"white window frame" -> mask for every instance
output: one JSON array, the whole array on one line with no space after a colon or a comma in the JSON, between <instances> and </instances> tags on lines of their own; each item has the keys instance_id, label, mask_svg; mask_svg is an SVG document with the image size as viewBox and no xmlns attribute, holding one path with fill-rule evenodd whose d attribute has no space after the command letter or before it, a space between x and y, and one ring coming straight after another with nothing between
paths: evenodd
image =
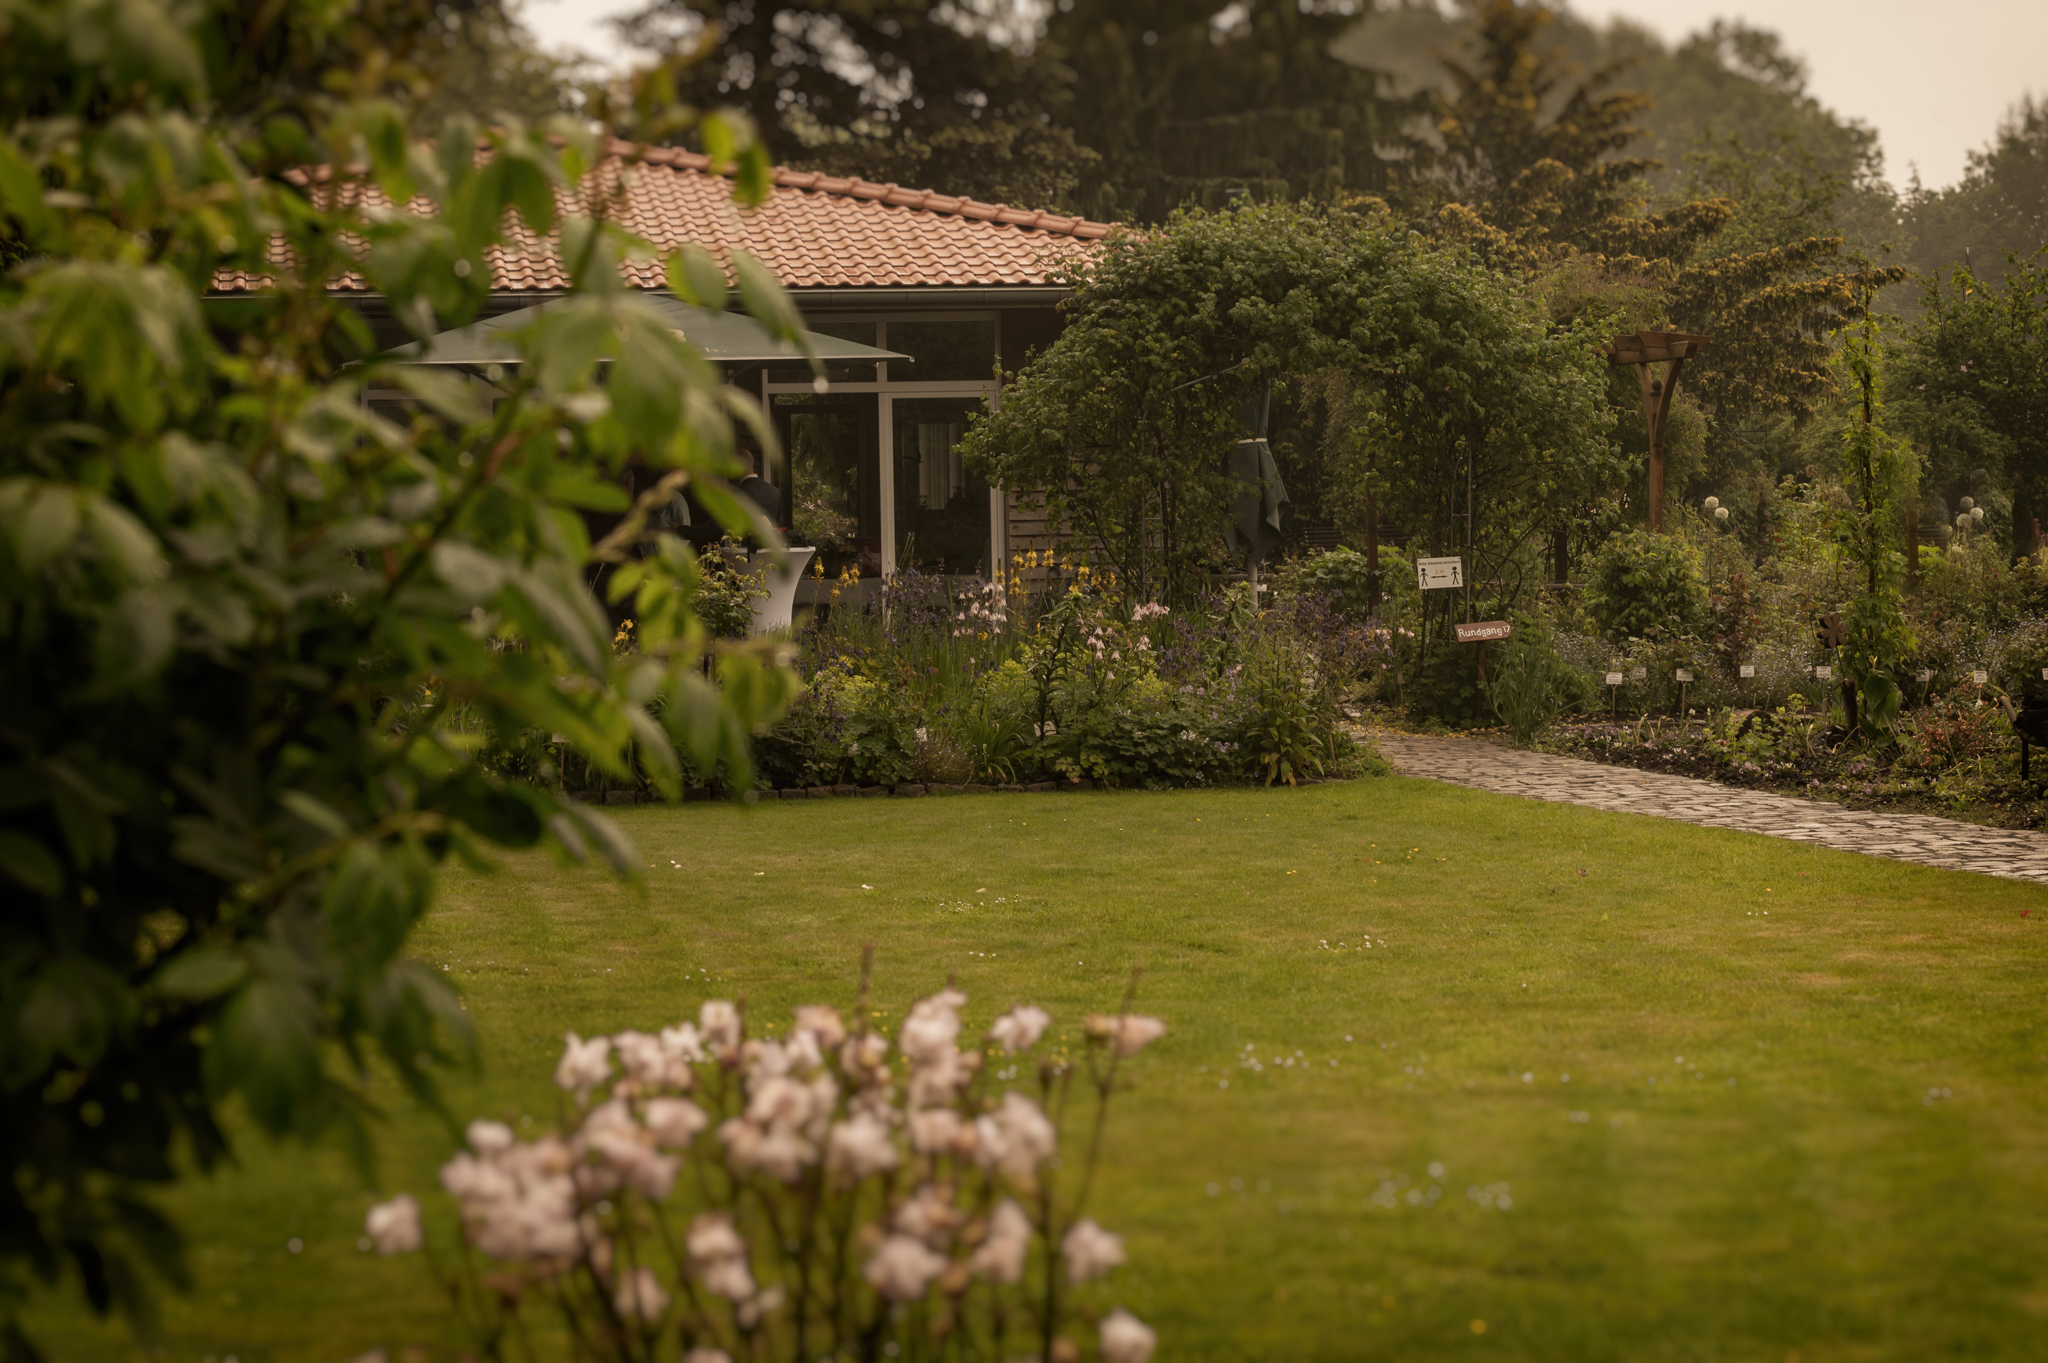
<instances>
[{"instance_id":1,"label":"white window frame","mask_svg":"<svg viewBox=\"0 0 2048 1363\"><path fill-rule=\"evenodd\" d=\"M884 580L896 575L895 472L893 401L897 398L981 397L993 408L999 403L1000 389L994 380L911 381L891 379L889 361L876 362L876 382L830 382L826 392L877 395L881 557ZM806 319L807 323L873 323L875 330L874 345L887 350L887 329L890 322L984 321L993 323L993 364L1002 354L1001 313L989 310L949 311L830 314ZM1007 527L1002 489L991 485L989 561L991 579L1001 581ZM761 396L763 408L772 412L772 397L781 394L814 395L818 390L809 382L783 383L768 381L768 368L761 370ZM793 489L784 489L785 496L793 496Z\"/></svg>"}]
</instances>

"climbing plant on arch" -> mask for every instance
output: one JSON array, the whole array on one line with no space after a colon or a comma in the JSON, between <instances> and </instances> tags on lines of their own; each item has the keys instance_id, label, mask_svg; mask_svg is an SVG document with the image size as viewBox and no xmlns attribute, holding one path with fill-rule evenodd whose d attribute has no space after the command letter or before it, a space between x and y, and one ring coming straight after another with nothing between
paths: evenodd
<instances>
[{"instance_id":1,"label":"climbing plant on arch","mask_svg":"<svg viewBox=\"0 0 2048 1363\"><path fill-rule=\"evenodd\" d=\"M1317 372L1337 375L1351 392L1344 476L1359 482L1430 551L1468 553L1475 578L1490 584L1520 580L1509 568L1556 512L1622 477L1596 337L1549 325L1537 305L1459 248L1426 240L1383 216L1281 205L1179 215L1160 232L1114 234L1096 255L1068 266L1067 330L1006 386L1000 410L982 417L970 436L969 455L1004 486L1044 490L1050 520L1110 565L1133 597L1187 600L1223 555L1224 510L1234 492L1222 459L1239 437L1236 410L1269 381Z\"/></svg>"}]
</instances>

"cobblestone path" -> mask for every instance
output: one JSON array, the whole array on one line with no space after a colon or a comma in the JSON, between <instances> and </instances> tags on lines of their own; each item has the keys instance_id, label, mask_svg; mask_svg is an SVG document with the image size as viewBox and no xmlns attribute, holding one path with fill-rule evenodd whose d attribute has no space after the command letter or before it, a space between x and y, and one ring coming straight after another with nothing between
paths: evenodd
<instances>
[{"instance_id":1,"label":"cobblestone path","mask_svg":"<svg viewBox=\"0 0 2048 1363\"><path fill-rule=\"evenodd\" d=\"M1998 829L1923 815L1879 813L1718 784L1708 781L1502 747L1481 740L1419 736L1381 730L1371 736L1384 756L1402 775L1443 781L1501 793L1742 830L1925 865L2048 884L2048 833Z\"/></svg>"}]
</instances>

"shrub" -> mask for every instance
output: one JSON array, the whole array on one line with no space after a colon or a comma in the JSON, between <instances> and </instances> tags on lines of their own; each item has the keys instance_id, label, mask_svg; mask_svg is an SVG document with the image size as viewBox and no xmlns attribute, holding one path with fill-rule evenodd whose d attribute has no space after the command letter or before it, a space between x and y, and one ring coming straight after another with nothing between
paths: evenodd
<instances>
[{"instance_id":1,"label":"shrub","mask_svg":"<svg viewBox=\"0 0 2048 1363\"><path fill-rule=\"evenodd\" d=\"M644 522L687 478L742 528L730 491L732 390L657 316L617 288L616 263L637 244L573 194L606 144L589 119L484 131L460 115L422 140L382 94L432 6L386 7L387 24L297 0L254 12L222 0L14 9L0 23L0 255L13 265L0 281L0 772L0 1153L0 1353L27 1351L11 1323L28 1277L76 1276L96 1308L147 1319L149 1268L181 1281L177 1232L139 1193L229 1157L228 1107L266 1135L334 1139L367 1166L373 1143L363 1078L372 1061L431 1105L440 1068L468 1054L468 1018L439 973L404 956L445 857L546 842L634 877L639 859L617 829L543 780L512 779L477 755L489 742L545 778L544 745L674 795L689 759L744 772L751 730L778 711L791 679L765 650L714 646L696 610L699 564L678 540L646 536ZM547 363L524 365L489 404L456 377L367 358L368 327L328 286L350 272L421 336L473 318L513 226L583 245L578 289L523 339ZM735 261L750 309L780 335L795 335L794 314L758 261ZM736 123L704 130L737 157L739 193L766 194L767 156ZM691 120L647 73L629 88L632 113L678 135ZM724 275L702 253L669 261L677 291L724 306ZM210 311L201 301L220 269L269 279L247 303ZM612 602L636 619L636 650L614 653L612 620L585 584L608 565ZM635 456L661 473L635 506L613 480ZM404 389L415 414L394 422L363 402L378 388ZM625 518L593 546L577 510ZM432 204L428 216L381 211L385 201Z\"/></svg>"},{"instance_id":2,"label":"shrub","mask_svg":"<svg viewBox=\"0 0 2048 1363\"><path fill-rule=\"evenodd\" d=\"M1275 573L1276 584L1282 596L1308 595L1326 598L1339 611L1362 618L1371 613L1369 586L1369 561L1363 553L1341 548L1288 561ZM1388 574L1383 550L1383 589ZM1398 574L1399 564L1390 570Z\"/></svg>"},{"instance_id":3,"label":"shrub","mask_svg":"<svg viewBox=\"0 0 2048 1363\"><path fill-rule=\"evenodd\" d=\"M1598 628L1610 639L1688 632L1698 625L1709 606L1702 559L1697 548L1681 535L1634 530L1613 534L1588 562L1586 587L1587 609Z\"/></svg>"}]
</instances>

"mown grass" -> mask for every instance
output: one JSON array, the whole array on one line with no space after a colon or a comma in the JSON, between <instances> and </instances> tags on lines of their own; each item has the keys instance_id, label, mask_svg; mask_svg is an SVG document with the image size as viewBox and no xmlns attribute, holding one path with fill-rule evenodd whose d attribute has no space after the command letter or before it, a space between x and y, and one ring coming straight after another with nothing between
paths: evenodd
<instances>
[{"instance_id":1,"label":"mown grass","mask_svg":"<svg viewBox=\"0 0 2048 1363\"><path fill-rule=\"evenodd\" d=\"M1115 1001L1134 962L1145 966L1142 1003L1174 1029L1132 1069L1138 1083L1114 1125L1100 1218L1128 1235L1131 1259L1097 1300L1126 1305L1161 1330L1161 1359L2036 1359L2048 1320L2048 1030L2042 1017L2048 890L1731 833L1401 779L1275 791L1049 795L622 810L649 867L644 895L534 856L487 877L454 872L416 947L461 985L479 1022L488 1071L451 1085L461 1114L548 1115L560 1033L662 1024L718 994L782 1017L797 1001L849 999L862 943L877 945L879 994L892 1009L956 976L978 1023L1017 999L1042 1003L1064 1022ZM457 1356L418 1260L379 1260L355 1248L369 1193L336 1155L247 1144L242 1169L190 1184L168 1200L194 1234L197 1292L166 1307L167 1358L345 1360L373 1346L424 1345L428 1359ZM383 1182L427 1193L447 1136L425 1116L394 1104ZM57 1358L131 1356L126 1336L56 1300L33 1317ZM1512 1209L1482 1207L1467 1191L1503 1184ZM1441 1201L1415 1208L1405 1194L1435 1185ZM1370 1203L1391 1180L1397 1209Z\"/></svg>"}]
</instances>

